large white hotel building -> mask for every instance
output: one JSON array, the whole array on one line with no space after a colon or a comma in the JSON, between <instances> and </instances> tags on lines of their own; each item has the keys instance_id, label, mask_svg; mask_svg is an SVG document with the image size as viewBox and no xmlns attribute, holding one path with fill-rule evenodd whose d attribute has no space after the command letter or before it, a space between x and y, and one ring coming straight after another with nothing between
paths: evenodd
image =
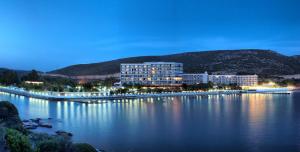
<instances>
[{"instance_id":1,"label":"large white hotel building","mask_svg":"<svg viewBox=\"0 0 300 152\"><path fill-rule=\"evenodd\" d=\"M143 63L137 63L121 64L120 79L122 84L137 84L146 85L157 86L180 85L182 84L182 80L181 75L183 72L183 65L182 63L170 62L147 62Z\"/></svg>"},{"instance_id":2,"label":"large white hotel building","mask_svg":"<svg viewBox=\"0 0 300 152\"><path fill-rule=\"evenodd\" d=\"M184 84L192 85L211 82L217 85L227 84L236 84L240 86L252 86L257 85L258 79L258 75L208 75L208 72L202 73L192 73L194 74L183 73L183 64L175 62L147 62L143 63L127 63L121 64L120 70L120 76L121 84L136 84L154 86L174 86Z\"/></svg>"}]
</instances>

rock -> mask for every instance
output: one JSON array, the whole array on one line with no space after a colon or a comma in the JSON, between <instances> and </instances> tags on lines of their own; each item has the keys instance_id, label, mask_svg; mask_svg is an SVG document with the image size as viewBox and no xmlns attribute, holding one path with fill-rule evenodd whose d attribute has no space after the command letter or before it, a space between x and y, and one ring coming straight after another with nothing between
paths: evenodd
<instances>
[{"instance_id":1,"label":"rock","mask_svg":"<svg viewBox=\"0 0 300 152\"><path fill-rule=\"evenodd\" d=\"M74 135L73 134L65 131L59 130L60 131L56 131L56 134L60 136L66 136L70 137Z\"/></svg>"},{"instance_id":2,"label":"rock","mask_svg":"<svg viewBox=\"0 0 300 152\"><path fill-rule=\"evenodd\" d=\"M52 125L48 123L40 123L38 124L40 127L51 128L52 128Z\"/></svg>"},{"instance_id":3,"label":"rock","mask_svg":"<svg viewBox=\"0 0 300 152\"><path fill-rule=\"evenodd\" d=\"M24 128L27 129L31 130L36 129L37 129L37 126L29 125L24 125Z\"/></svg>"},{"instance_id":4,"label":"rock","mask_svg":"<svg viewBox=\"0 0 300 152\"><path fill-rule=\"evenodd\" d=\"M29 120L22 120L23 123L30 122Z\"/></svg>"},{"instance_id":5,"label":"rock","mask_svg":"<svg viewBox=\"0 0 300 152\"><path fill-rule=\"evenodd\" d=\"M41 123L39 122L43 119L39 118L35 118L37 119L30 119L31 121L37 123Z\"/></svg>"},{"instance_id":6,"label":"rock","mask_svg":"<svg viewBox=\"0 0 300 152\"><path fill-rule=\"evenodd\" d=\"M20 118L19 117L18 112L15 106L11 103L7 101L1 101L0 104L0 126L3 127L15 129L24 133L27 132L25 128L24 129L23 124Z\"/></svg>"},{"instance_id":7,"label":"rock","mask_svg":"<svg viewBox=\"0 0 300 152\"><path fill-rule=\"evenodd\" d=\"M11 103L7 101L1 101L0 104L0 119L5 119L18 116L19 115L16 107Z\"/></svg>"},{"instance_id":8,"label":"rock","mask_svg":"<svg viewBox=\"0 0 300 152\"><path fill-rule=\"evenodd\" d=\"M33 122L29 122L31 121L27 122L24 122L23 125L25 129L36 129L38 126L38 124Z\"/></svg>"}]
</instances>

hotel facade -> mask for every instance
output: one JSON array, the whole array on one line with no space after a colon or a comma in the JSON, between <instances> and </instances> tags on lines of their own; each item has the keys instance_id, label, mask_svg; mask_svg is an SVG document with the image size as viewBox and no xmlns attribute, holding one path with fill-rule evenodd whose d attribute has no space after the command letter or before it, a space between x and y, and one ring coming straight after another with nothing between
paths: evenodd
<instances>
[{"instance_id":1,"label":"hotel facade","mask_svg":"<svg viewBox=\"0 0 300 152\"><path fill-rule=\"evenodd\" d=\"M195 74L187 73L183 73L183 64L175 62L146 62L144 63L127 63L121 64L120 69L120 79L122 85L127 84L135 85L137 84L151 86L177 86L183 84L191 85L200 84L211 82L216 85L226 85L235 84L239 86L253 86L257 85L258 81L258 75L208 75L208 72L202 73L193 73Z\"/></svg>"},{"instance_id":2,"label":"hotel facade","mask_svg":"<svg viewBox=\"0 0 300 152\"><path fill-rule=\"evenodd\" d=\"M137 85L135 84L154 86L166 86L181 85L182 83L182 77L180 76L183 72L183 65L182 63L170 62L147 62L143 63L127 63L121 64L120 69L120 77L121 83L122 85L126 84Z\"/></svg>"},{"instance_id":3,"label":"hotel facade","mask_svg":"<svg viewBox=\"0 0 300 152\"><path fill-rule=\"evenodd\" d=\"M239 86L253 86L257 85L258 81L258 76L256 75L209 75L208 78L209 80L207 81L213 82L215 84L220 85L224 84L226 85L235 84Z\"/></svg>"},{"instance_id":4,"label":"hotel facade","mask_svg":"<svg viewBox=\"0 0 300 152\"><path fill-rule=\"evenodd\" d=\"M186 73L181 75L182 79L182 83L184 84L191 85L197 84L208 83L208 73L206 72L204 73L196 73L192 74L190 73Z\"/></svg>"}]
</instances>

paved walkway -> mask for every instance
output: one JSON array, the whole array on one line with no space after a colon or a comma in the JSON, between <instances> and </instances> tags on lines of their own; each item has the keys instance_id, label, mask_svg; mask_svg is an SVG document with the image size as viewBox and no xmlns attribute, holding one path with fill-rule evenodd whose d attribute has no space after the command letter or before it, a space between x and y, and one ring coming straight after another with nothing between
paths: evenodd
<instances>
[{"instance_id":1,"label":"paved walkway","mask_svg":"<svg viewBox=\"0 0 300 152\"><path fill-rule=\"evenodd\" d=\"M63 101L74 100L74 101L78 100L82 102L82 100L97 100L106 99L107 100L122 99L145 98L154 97L162 97L181 96L185 96L204 95L208 95L229 94L238 94L243 92L240 90L234 90L214 91L200 92L196 91L186 92L175 92L155 93L151 93L133 94L129 94L109 95L97 95L81 96L77 96L75 92L74 94L76 95L68 96L52 95L49 93L41 93L43 94L31 92L18 88L4 87L0 87L0 92L4 92L23 96L28 97L40 99L55 101Z\"/></svg>"}]
</instances>

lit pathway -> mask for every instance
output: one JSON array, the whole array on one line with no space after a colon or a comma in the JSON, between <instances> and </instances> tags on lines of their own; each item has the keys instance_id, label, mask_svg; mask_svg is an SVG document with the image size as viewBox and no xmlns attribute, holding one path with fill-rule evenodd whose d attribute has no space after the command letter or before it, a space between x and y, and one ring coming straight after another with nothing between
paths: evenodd
<instances>
[{"instance_id":1,"label":"lit pathway","mask_svg":"<svg viewBox=\"0 0 300 152\"><path fill-rule=\"evenodd\" d=\"M162 97L181 96L185 96L204 95L208 95L229 94L238 94L243 92L240 90L224 90L212 91L202 92L198 91L180 92L172 92L154 93L150 93L128 94L108 95L100 94L102 93L88 92L79 92L69 93L47 92L33 92L14 87L4 87L0 86L0 92L2 92L19 95L27 97L35 98L40 99L56 101L79 100L91 100L112 99L126 99L139 98L158 97ZM65 94L73 94L71 95L63 95Z\"/></svg>"}]
</instances>

